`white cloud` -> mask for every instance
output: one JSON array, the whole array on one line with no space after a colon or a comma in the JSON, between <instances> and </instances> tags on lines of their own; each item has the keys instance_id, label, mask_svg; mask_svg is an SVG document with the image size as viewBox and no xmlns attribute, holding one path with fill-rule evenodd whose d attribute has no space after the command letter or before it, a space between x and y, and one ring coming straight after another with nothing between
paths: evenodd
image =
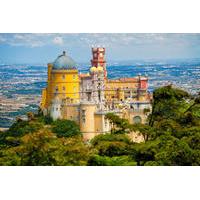
<instances>
[{"instance_id":1,"label":"white cloud","mask_svg":"<svg viewBox=\"0 0 200 200\"><path fill-rule=\"evenodd\" d=\"M195 45L200 45L200 34L173 34L145 33L141 34L133 33L113 33L109 34L107 33L103 34L99 33L89 33L67 34L39 33L35 34L21 33L19 34L0 34L0 43L9 44L7 45L15 46L38 47L50 45L54 45L65 46L66 48L77 47L88 47L95 46L114 47L112 48L119 47L124 47L128 48L139 47L143 48L143 47L151 45L164 46L163 49L167 45L175 46L176 45L186 46Z\"/></svg>"},{"instance_id":2,"label":"white cloud","mask_svg":"<svg viewBox=\"0 0 200 200\"><path fill-rule=\"evenodd\" d=\"M33 48L34 47L40 47L45 45L45 41L42 38L42 37L37 36L37 34L8 34L7 37L7 43L12 46L28 46Z\"/></svg>"},{"instance_id":3,"label":"white cloud","mask_svg":"<svg viewBox=\"0 0 200 200\"><path fill-rule=\"evenodd\" d=\"M5 43L6 42L6 38L4 38L4 37L0 35L0 43Z\"/></svg>"},{"instance_id":4,"label":"white cloud","mask_svg":"<svg viewBox=\"0 0 200 200\"><path fill-rule=\"evenodd\" d=\"M59 36L58 36L53 39L53 43L57 45L63 45L64 43L63 38Z\"/></svg>"}]
</instances>

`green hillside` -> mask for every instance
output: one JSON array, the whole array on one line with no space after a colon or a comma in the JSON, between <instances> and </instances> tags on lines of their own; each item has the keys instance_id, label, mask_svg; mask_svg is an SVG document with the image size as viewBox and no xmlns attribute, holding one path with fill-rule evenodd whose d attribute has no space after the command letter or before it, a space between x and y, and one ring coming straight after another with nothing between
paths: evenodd
<instances>
[{"instance_id":1,"label":"green hillside","mask_svg":"<svg viewBox=\"0 0 200 200\"><path fill-rule=\"evenodd\" d=\"M8 131L0 133L0 165L8 165L37 166L43 165L54 166L67 166L71 165L76 166L84 165L95 166L122 166L167 165L171 166L176 165L200 165L200 96L193 96L182 90L167 86L155 90L153 94L152 112L148 117L148 123L144 125L139 124L133 125L128 123L128 121L110 113L106 117L115 125L110 134L100 135L95 137L89 142L84 141L78 126L75 122L68 120L58 120L54 122L49 116L44 117L40 114L34 116L32 113L27 113L29 121L24 121L19 119L12 125ZM145 142L137 144L129 140L127 133L138 130L144 138Z\"/></svg>"}]
</instances>

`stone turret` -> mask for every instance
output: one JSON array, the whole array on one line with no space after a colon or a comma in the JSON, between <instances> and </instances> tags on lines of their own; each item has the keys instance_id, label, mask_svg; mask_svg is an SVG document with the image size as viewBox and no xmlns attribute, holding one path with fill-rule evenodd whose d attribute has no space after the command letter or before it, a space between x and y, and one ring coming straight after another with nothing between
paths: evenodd
<instances>
[{"instance_id":1,"label":"stone turret","mask_svg":"<svg viewBox=\"0 0 200 200\"><path fill-rule=\"evenodd\" d=\"M54 120L60 119L62 118L61 111L62 100L58 98L60 97L56 96L52 101L50 108L50 115L53 119Z\"/></svg>"},{"instance_id":2,"label":"stone turret","mask_svg":"<svg viewBox=\"0 0 200 200\"><path fill-rule=\"evenodd\" d=\"M91 79L92 83L92 94L93 100L98 106L98 108L102 110L104 108L105 96L104 91L105 83L104 74L104 70L102 66L95 67L94 66L90 68Z\"/></svg>"}]
</instances>

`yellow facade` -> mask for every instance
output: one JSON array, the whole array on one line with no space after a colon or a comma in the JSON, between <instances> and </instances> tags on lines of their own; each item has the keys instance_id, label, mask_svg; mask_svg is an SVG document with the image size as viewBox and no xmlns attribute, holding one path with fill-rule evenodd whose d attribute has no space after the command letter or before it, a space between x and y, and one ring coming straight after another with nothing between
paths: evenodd
<instances>
[{"instance_id":1,"label":"yellow facade","mask_svg":"<svg viewBox=\"0 0 200 200\"><path fill-rule=\"evenodd\" d=\"M52 70L51 77L51 81L50 86L51 90L50 92L52 96L58 95L59 98L62 99L68 98L72 100L72 104L74 102L78 102L79 100L79 83L78 70Z\"/></svg>"},{"instance_id":2,"label":"yellow facade","mask_svg":"<svg viewBox=\"0 0 200 200\"><path fill-rule=\"evenodd\" d=\"M95 114L94 119L95 117L95 132L98 132L103 133L104 132L103 127L104 129L104 122L103 124L104 119L103 118L104 116L103 115Z\"/></svg>"},{"instance_id":3,"label":"yellow facade","mask_svg":"<svg viewBox=\"0 0 200 200\"><path fill-rule=\"evenodd\" d=\"M49 66L48 75L48 81L47 92L42 94L42 102L46 102L47 103L43 103L46 107L47 109L50 104L53 98L55 98L55 96L57 96L61 99L67 99L71 102L69 103L78 103L80 98L79 95L79 81L78 70L73 69L57 70L53 70L52 71L51 66Z\"/></svg>"},{"instance_id":4,"label":"yellow facade","mask_svg":"<svg viewBox=\"0 0 200 200\"><path fill-rule=\"evenodd\" d=\"M136 88L138 87L138 83L137 81L133 79L134 80L128 80L126 81L122 79L118 79L120 80L106 80L105 85L105 96L106 100L124 100L126 97L129 91L131 91L131 95L134 96L136 96L137 92ZM127 93L126 95L126 91L127 89Z\"/></svg>"},{"instance_id":5,"label":"yellow facade","mask_svg":"<svg viewBox=\"0 0 200 200\"><path fill-rule=\"evenodd\" d=\"M45 109L46 105L47 89L45 87L42 91L42 97L41 101L40 106L42 110Z\"/></svg>"},{"instance_id":6,"label":"yellow facade","mask_svg":"<svg viewBox=\"0 0 200 200\"><path fill-rule=\"evenodd\" d=\"M80 123L80 113L79 104L65 104L67 105L63 107L62 112L63 119L66 119L74 121L78 124Z\"/></svg>"},{"instance_id":7,"label":"yellow facade","mask_svg":"<svg viewBox=\"0 0 200 200\"><path fill-rule=\"evenodd\" d=\"M83 134L84 140L89 140L96 136L100 134L104 134L110 131L110 125L108 119L105 119L105 113L99 113L97 112L97 108L95 104L81 104L80 107L80 130Z\"/></svg>"},{"instance_id":8,"label":"yellow facade","mask_svg":"<svg viewBox=\"0 0 200 200\"><path fill-rule=\"evenodd\" d=\"M50 63L48 65L47 81L46 96L43 96L43 93L42 96L42 101L45 101L45 108L49 108L48 107L51 101L50 91L50 87L49 87L51 84L51 73L53 65L54 64Z\"/></svg>"},{"instance_id":9,"label":"yellow facade","mask_svg":"<svg viewBox=\"0 0 200 200\"><path fill-rule=\"evenodd\" d=\"M96 105L94 104L81 104L80 107L80 128L83 133L85 133L89 132L93 133L95 132L94 119L94 114L96 110Z\"/></svg>"}]
</instances>

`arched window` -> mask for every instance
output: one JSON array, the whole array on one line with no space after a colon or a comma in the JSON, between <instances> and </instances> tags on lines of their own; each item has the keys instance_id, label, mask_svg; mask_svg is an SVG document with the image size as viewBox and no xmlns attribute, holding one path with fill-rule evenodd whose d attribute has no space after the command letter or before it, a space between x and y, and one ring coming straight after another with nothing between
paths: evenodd
<instances>
[{"instance_id":1,"label":"arched window","mask_svg":"<svg viewBox=\"0 0 200 200\"><path fill-rule=\"evenodd\" d=\"M139 124L143 121L142 120L140 116L137 116L133 117L133 123L138 124Z\"/></svg>"}]
</instances>

